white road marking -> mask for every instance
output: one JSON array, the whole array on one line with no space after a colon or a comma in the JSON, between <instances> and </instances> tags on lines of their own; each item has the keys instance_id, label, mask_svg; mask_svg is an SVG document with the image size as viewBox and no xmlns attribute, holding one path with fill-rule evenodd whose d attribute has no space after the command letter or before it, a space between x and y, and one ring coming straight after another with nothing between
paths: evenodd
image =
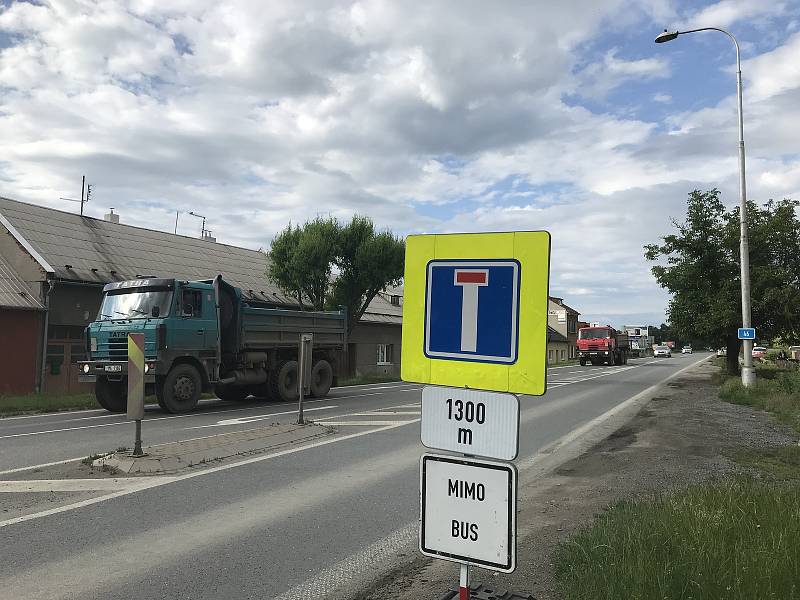
<instances>
[{"instance_id":1,"label":"white road marking","mask_svg":"<svg viewBox=\"0 0 800 600\"><path fill-rule=\"evenodd\" d=\"M379 426L395 424L402 425L406 425L420 421L420 419L414 419L405 421L387 420L381 421L377 420L369 421L326 421L324 425L331 426Z\"/></svg>"},{"instance_id":2,"label":"white road marking","mask_svg":"<svg viewBox=\"0 0 800 600\"><path fill-rule=\"evenodd\" d=\"M125 478L63 479L59 480L34 480L0 481L0 493L45 492L69 492L92 491L115 491L136 488L148 482L146 480L162 479L158 477L129 477Z\"/></svg>"},{"instance_id":3,"label":"white road marking","mask_svg":"<svg viewBox=\"0 0 800 600\"><path fill-rule=\"evenodd\" d=\"M419 525L417 521L412 521L383 538L369 545L359 552L348 557L304 580L302 584L292 588L274 600L318 600L329 595L331 591L342 588L354 579L360 579L363 573L376 577L376 573L386 569L392 558L396 557L402 550L415 548L418 539Z\"/></svg>"},{"instance_id":4,"label":"white road marking","mask_svg":"<svg viewBox=\"0 0 800 600\"><path fill-rule=\"evenodd\" d=\"M233 419L221 420L216 423L207 425L188 427L183 429L197 429L238 425L247 424L268 419L272 417L290 414L296 414L297 410L249 416ZM338 407L337 404L328 406L305 408L303 412L308 412L324 410L330 410Z\"/></svg>"},{"instance_id":5,"label":"white road marking","mask_svg":"<svg viewBox=\"0 0 800 600\"><path fill-rule=\"evenodd\" d=\"M43 468L56 465L65 464L82 460L83 457L74 458L57 461L28 466L15 468L2 471L0 471L0 475L5 475L18 472L30 470Z\"/></svg>"}]
</instances>

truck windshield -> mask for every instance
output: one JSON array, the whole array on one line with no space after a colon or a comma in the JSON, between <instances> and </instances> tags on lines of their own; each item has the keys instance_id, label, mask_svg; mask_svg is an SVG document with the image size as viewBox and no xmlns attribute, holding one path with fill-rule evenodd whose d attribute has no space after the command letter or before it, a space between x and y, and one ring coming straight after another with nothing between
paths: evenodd
<instances>
[{"instance_id":1,"label":"truck windshield","mask_svg":"<svg viewBox=\"0 0 800 600\"><path fill-rule=\"evenodd\" d=\"M598 339L596 338L604 339L609 338L610 334L608 329L598 328L592 328L590 329L583 329L579 331L579 339Z\"/></svg>"},{"instance_id":2,"label":"truck windshield","mask_svg":"<svg viewBox=\"0 0 800 600\"><path fill-rule=\"evenodd\" d=\"M138 319L153 317L153 307L158 306L158 315L162 317L168 315L172 299L172 291L167 289L151 289L145 290L140 289L136 290L115 291L106 294L103 299L97 320L126 319Z\"/></svg>"}]
</instances>

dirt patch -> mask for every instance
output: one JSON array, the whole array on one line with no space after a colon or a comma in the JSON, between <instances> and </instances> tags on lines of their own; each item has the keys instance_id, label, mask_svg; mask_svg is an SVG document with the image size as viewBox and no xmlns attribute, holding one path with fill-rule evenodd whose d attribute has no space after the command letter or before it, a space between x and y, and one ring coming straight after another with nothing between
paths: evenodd
<instances>
[{"instance_id":1,"label":"dirt patch","mask_svg":"<svg viewBox=\"0 0 800 600\"><path fill-rule=\"evenodd\" d=\"M691 484L722 477L743 470L729 458L738 453L797 443L797 433L776 422L766 413L720 401L710 376L719 368L706 362L678 377L659 391L659 396L650 401L632 421L579 458L563 465L550 476L534 481L522 480L519 491L518 568L512 575L501 575L473 568L473 583L490 584L501 590L532 593L537 600L557 599L551 559L554 549L580 526L590 523L594 516L620 500L669 492ZM357 600L378 600L389 597L399 600L438 600L458 581L458 565L430 559L418 559L393 573L391 581L359 596Z\"/></svg>"}]
</instances>

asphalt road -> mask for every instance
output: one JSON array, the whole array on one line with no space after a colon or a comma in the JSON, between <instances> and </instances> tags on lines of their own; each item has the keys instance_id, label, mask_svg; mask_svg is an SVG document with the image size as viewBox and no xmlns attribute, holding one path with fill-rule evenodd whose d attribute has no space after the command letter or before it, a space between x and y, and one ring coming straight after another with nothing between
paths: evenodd
<instances>
[{"instance_id":1,"label":"asphalt road","mask_svg":"<svg viewBox=\"0 0 800 600\"><path fill-rule=\"evenodd\" d=\"M362 575L373 576L415 550L418 512L419 457L424 449L419 442L419 385L386 384L334 390L329 398L307 404L308 416L338 425L346 435L280 453L170 479L167 483L73 509L14 523L0 522L0 598L156 599L324 598L335 587L354 585ZM519 466L522 470L537 452L654 384L708 355L696 354L665 359L641 359L620 367L562 367L549 370L547 395L522 398ZM20 467L82 457L94 452L131 444L132 426L117 416L89 411L49 416L0 419L0 473ZM292 422L293 406L277 404L234 405L210 401L197 413L176 417L149 410L143 426L146 444L221 433L272 422Z\"/></svg>"}]
</instances>

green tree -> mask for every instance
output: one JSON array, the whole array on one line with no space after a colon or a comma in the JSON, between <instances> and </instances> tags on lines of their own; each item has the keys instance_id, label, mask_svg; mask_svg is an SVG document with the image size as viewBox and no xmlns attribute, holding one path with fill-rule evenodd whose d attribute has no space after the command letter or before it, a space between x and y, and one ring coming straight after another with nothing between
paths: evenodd
<instances>
[{"instance_id":1,"label":"green tree","mask_svg":"<svg viewBox=\"0 0 800 600\"><path fill-rule=\"evenodd\" d=\"M296 298L302 308L308 303L313 310L321 310L325 307L331 280L333 262L335 258L339 242L340 228L337 222L331 218L323 219L319 217L301 226L290 224L272 240L270 253L269 276L286 293Z\"/></svg>"},{"instance_id":2,"label":"green tree","mask_svg":"<svg viewBox=\"0 0 800 600\"><path fill-rule=\"evenodd\" d=\"M361 318L369 305L378 293L388 286L397 286L403 277L405 248L403 241L387 231L376 232L373 222L367 217L356 215L351 222L340 229L339 242L335 260L339 273L333 284L329 304L333 306L343 305L348 308L348 330L351 331Z\"/></svg>"},{"instance_id":3,"label":"green tree","mask_svg":"<svg viewBox=\"0 0 800 600\"><path fill-rule=\"evenodd\" d=\"M645 258L659 262L651 269L659 284L671 293L668 314L672 331L686 339L703 340L716 346L727 348L729 373L738 373L738 357L740 344L735 331L741 324L740 273L739 266L739 209L726 210L717 189L703 192L696 190L689 194L686 217L683 222L673 221L677 232L663 237L661 243L645 245ZM779 335L794 337L800 327L800 315L796 309L800 304L800 223L796 214L797 201L786 199L779 201L770 200L762 207L751 201L747 204L750 244L752 317L759 339L768 339Z\"/></svg>"},{"instance_id":4,"label":"green tree","mask_svg":"<svg viewBox=\"0 0 800 600\"><path fill-rule=\"evenodd\" d=\"M348 312L348 332L352 330L376 295L387 286L398 285L402 279L404 266L404 242L387 231L377 231L370 218L357 215L348 223L343 225L331 218L310 221L301 226L290 224L274 238L271 245L269 275L283 291L297 299L301 306L309 306L315 310L345 306Z\"/></svg>"}]
</instances>

